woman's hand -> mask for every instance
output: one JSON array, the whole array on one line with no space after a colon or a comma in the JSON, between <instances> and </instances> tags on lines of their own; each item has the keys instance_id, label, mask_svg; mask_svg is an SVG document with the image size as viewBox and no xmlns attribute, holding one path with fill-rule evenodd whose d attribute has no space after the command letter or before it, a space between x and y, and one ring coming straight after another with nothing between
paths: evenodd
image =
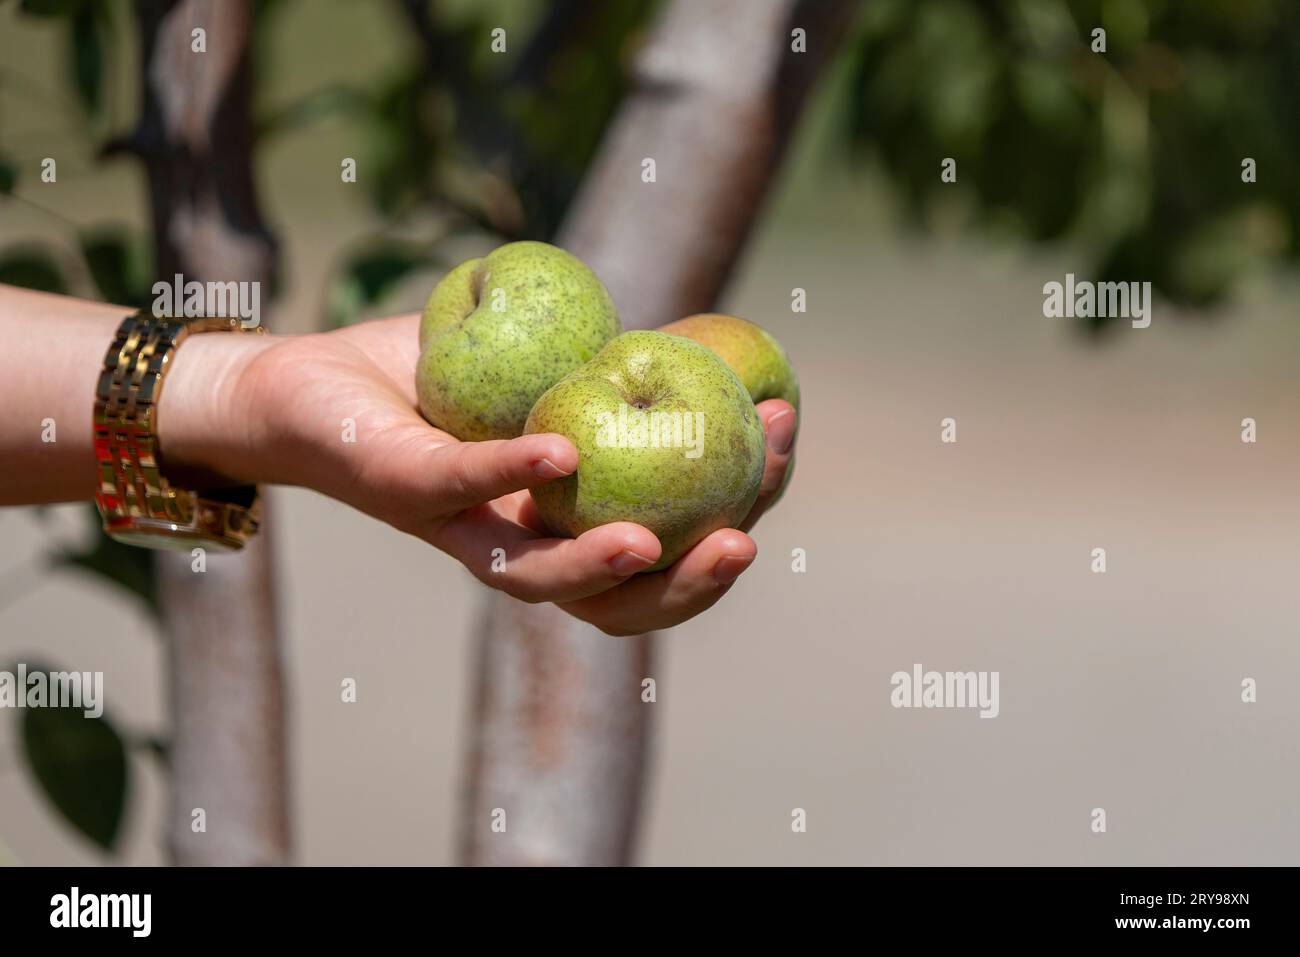
<instances>
[{"instance_id":1,"label":"woman's hand","mask_svg":"<svg viewBox=\"0 0 1300 957\"><path fill-rule=\"evenodd\" d=\"M418 316L363 323L337 332L295 337L221 333L190 336L176 353L159 398L157 426L166 466L174 474L215 473L241 482L294 484L318 490L429 542L457 558L484 582L528 602L551 601L610 634L634 634L674 626L713 605L755 558L756 545L741 529L715 531L666 571L632 577L660 557L660 544L650 530L632 523L611 523L572 540L550 537L542 527L526 489L573 471L578 451L561 435L530 435L507 441L463 443L427 424L418 413L414 388ZM0 335L11 346L0 354L0 379L9 402L0 427L0 506L91 499L96 481L91 422L94 390L106 350L128 309L0 286ZM796 416L789 404L773 400L757 407L767 433L767 461L759 499L742 527L749 528L780 489L790 458Z\"/></svg>"},{"instance_id":2,"label":"woman's hand","mask_svg":"<svg viewBox=\"0 0 1300 957\"><path fill-rule=\"evenodd\" d=\"M243 459L236 477L312 487L422 539L457 558L483 582L527 602L550 601L610 634L624 635L671 627L712 606L756 557L756 544L742 530L724 529L711 534L665 572L631 577L660 557L660 543L647 528L625 521L597 527L575 539L551 538L541 524L527 489L574 471L578 452L565 437L551 434L483 442L462 442L426 423L418 413L414 385L418 316L363 323L337 332L275 340L219 386L253 427L246 450L226 458ZM759 499L745 526L751 526L783 481L794 433L794 409L779 400L761 404L758 410L768 432L767 464Z\"/></svg>"}]
</instances>

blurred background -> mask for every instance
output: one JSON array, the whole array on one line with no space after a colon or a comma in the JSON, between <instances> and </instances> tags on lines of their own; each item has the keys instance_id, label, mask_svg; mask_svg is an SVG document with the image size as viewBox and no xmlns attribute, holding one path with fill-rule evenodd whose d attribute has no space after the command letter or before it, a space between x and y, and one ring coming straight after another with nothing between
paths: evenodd
<instances>
[{"instance_id":1,"label":"blurred background","mask_svg":"<svg viewBox=\"0 0 1300 957\"><path fill-rule=\"evenodd\" d=\"M674 864L1292 864L1298 859L1300 524L1300 322L1300 176L1300 5L1283 1L651 3L278 0L242 5L0 0L0 282L138 305L179 255L157 189L179 152L168 132L160 49L239 8L243 44L212 49L247 69L242 118L217 152L241 155L252 180L216 180L245 199L235 233L258 238L274 332L300 333L417 309L449 267L509 239L621 236L657 226L621 215L596 229L606 158L641 141L685 163L660 165L660 197L713 183L734 205L678 216L685 244L708 232L715 276L701 303L757 321L785 343L804 387L797 474L781 505L756 528L760 558L715 609L664 636L635 678L655 677L657 701L594 705L574 724L639 723L626 749L556 783L566 821L549 842L537 815L513 861ZM107 543L87 505L0 511L0 663L105 672L105 721L0 710L0 860L21 864L194 863L414 864L495 861L472 843L495 799L465 756L493 749L473 689L500 678L483 659L485 590L448 557L313 492L275 488L267 574L282 668L247 677L284 710L232 718L285 762L246 809L268 845L237 860L184 844L168 797L179 759L200 779L206 752L177 739L176 656L151 554ZM1154 283L1152 324L1043 318L1043 285L1066 276ZM1000 671L1001 715L891 708L890 674L925 669ZM608 274L582 249L636 325L672 321L618 290L689 280L667 247ZM613 640L580 633L563 639L579 664ZM706 96L648 82L677 69ZM738 127L724 103L776 119ZM768 36L772 62L733 45ZM601 819L601 837L585 839L571 822ZM957 443L939 442L944 418L957 420ZM791 831L792 809L807 811L807 834ZM356 183L341 180L342 158L357 160ZM1241 441L1245 417L1258 422L1258 442ZM41 181L44 158L57 159L57 182ZM1107 573L1091 571L1096 547L1107 549ZM1245 678L1258 682L1258 702L1242 703ZM1090 829L1096 807L1106 808L1107 833ZM725 89L718 73L755 77ZM790 32L808 23L806 55Z\"/></svg>"}]
</instances>

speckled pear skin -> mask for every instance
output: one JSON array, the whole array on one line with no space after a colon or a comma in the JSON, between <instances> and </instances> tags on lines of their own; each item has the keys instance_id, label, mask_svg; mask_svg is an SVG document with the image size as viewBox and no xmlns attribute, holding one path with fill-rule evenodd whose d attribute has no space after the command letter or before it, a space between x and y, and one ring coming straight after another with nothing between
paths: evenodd
<instances>
[{"instance_id":1,"label":"speckled pear skin","mask_svg":"<svg viewBox=\"0 0 1300 957\"><path fill-rule=\"evenodd\" d=\"M783 347L770 333L753 323L737 317L721 314L706 313L694 315L665 325L658 331L688 338L708 347L722 358L742 382L755 404L770 399L784 399L798 410L800 395L798 381Z\"/></svg>"},{"instance_id":2,"label":"speckled pear skin","mask_svg":"<svg viewBox=\"0 0 1300 957\"><path fill-rule=\"evenodd\" d=\"M790 402L798 413L800 406L800 391L796 376L783 348L774 336L755 324L740 318L723 314L708 313L695 315L664 325L659 331L688 338L704 345L719 355L737 375L755 403L778 398ZM795 460L790 458L781 486L768 504L769 508L782 498L793 477Z\"/></svg>"},{"instance_id":3,"label":"speckled pear skin","mask_svg":"<svg viewBox=\"0 0 1300 957\"><path fill-rule=\"evenodd\" d=\"M526 241L503 245L485 257L464 262L447 274L431 293L420 323L416 385L420 411L430 423L465 441L512 438L521 434L530 409L544 391L591 358L622 329L612 299L596 275L575 256L545 243Z\"/></svg>"},{"instance_id":4,"label":"speckled pear skin","mask_svg":"<svg viewBox=\"0 0 1300 957\"><path fill-rule=\"evenodd\" d=\"M615 338L588 363L558 382L538 400L527 420L525 434L555 432L569 437L580 453L576 473L530 490L541 517L554 532L575 537L594 527L614 521L632 521L648 527L661 541L662 557L645 572L665 569L712 531L738 525L747 516L757 496L764 468L764 433L753 404L741 382L715 353L690 340L653 331L632 331ZM687 458L685 447L619 447L611 442L613 426L622 406L652 412L704 417L699 457ZM612 416L603 426L600 413Z\"/></svg>"}]
</instances>

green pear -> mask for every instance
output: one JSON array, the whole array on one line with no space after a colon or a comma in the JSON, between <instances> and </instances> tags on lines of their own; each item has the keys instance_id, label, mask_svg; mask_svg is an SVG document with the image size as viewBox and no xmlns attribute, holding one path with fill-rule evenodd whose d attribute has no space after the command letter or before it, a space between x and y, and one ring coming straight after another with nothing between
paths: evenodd
<instances>
[{"instance_id":1,"label":"green pear","mask_svg":"<svg viewBox=\"0 0 1300 957\"><path fill-rule=\"evenodd\" d=\"M596 275L575 256L545 243L526 241L503 245L485 257L460 263L437 284L426 305L419 328L420 356L415 374L420 411L429 422L463 440L505 439L521 435L529 412L543 392L591 358L622 329L612 299Z\"/></svg>"},{"instance_id":2,"label":"green pear","mask_svg":"<svg viewBox=\"0 0 1300 957\"><path fill-rule=\"evenodd\" d=\"M541 517L553 531L575 537L596 526L616 521L633 521L650 529L660 540L663 554L646 572L666 568L712 531L741 524L755 502L764 469L764 433L753 404L738 378L715 353L687 339L651 331L634 331L618 336L585 365L565 377L542 396L529 414L524 433L559 433L571 439L580 454L575 473L530 490Z\"/></svg>"},{"instance_id":3,"label":"green pear","mask_svg":"<svg viewBox=\"0 0 1300 957\"><path fill-rule=\"evenodd\" d=\"M782 346L769 332L746 320L728 315L710 313L694 315L665 325L658 331L691 339L709 348L721 357L742 382L755 404L770 399L782 399L799 409L800 392L797 379Z\"/></svg>"}]
</instances>

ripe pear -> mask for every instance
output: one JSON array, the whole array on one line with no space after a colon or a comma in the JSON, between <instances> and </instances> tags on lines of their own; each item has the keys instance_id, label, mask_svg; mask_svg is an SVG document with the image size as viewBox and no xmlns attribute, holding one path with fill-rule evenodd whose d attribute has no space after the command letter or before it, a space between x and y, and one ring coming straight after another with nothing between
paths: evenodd
<instances>
[{"instance_id":1,"label":"ripe pear","mask_svg":"<svg viewBox=\"0 0 1300 957\"><path fill-rule=\"evenodd\" d=\"M721 357L742 382L755 404L770 399L778 398L787 401L798 410L800 395L797 379L782 346L770 333L749 321L728 315L708 313L694 315L665 325L658 331L691 339L709 348Z\"/></svg>"},{"instance_id":2,"label":"ripe pear","mask_svg":"<svg viewBox=\"0 0 1300 957\"><path fill-rule=\"evenodd\" d=\"M710 313L694 315L665 325L659 331L687 338L705 345L721 357L742 382L755 405L769 399L783 399L799 410L800 394L798 382L784 349L774 336L755 324L737 317ZM794 458L788 462L783 480L768 506L774 505L784 494L793 476Z\"/></svg>"},{"instance_id":3,"label":"ripe pear","mask_svg":"<svg viewBox=\"0 0 1300 957\"><path fill-rule=\"evenodd\" d=\"M435 287L424 310L419 329L420 356L415 376L420 410L429 422L463 440L510 438L520 435L530 410L542 393L593 356L622 329L612 299L597 277L579 258L546 243L526 241L503 245L484 257L467 261L450 271Z\"/></svg>"},{"instance_id":4,"label":"ripe pear","mask_svg":"<svg viewBox=\"0 0 1300 957\"><path fill-rule=\"evenodd\" d=\"M587 363L550 388L537 402L527 420L524 433L559 433L571 439L580 454L575 473L530 490L542 518L553 531L575 537L596 526L615 521L634 521L650 529L661 540L662 556L645 571L657 571L673 563L710 532L742 523L756 500L764 468L764 433L753 403L739 379L714 352L684 338L651 331L633 331L615 338Z\"/></svg>"}]
</instances>

